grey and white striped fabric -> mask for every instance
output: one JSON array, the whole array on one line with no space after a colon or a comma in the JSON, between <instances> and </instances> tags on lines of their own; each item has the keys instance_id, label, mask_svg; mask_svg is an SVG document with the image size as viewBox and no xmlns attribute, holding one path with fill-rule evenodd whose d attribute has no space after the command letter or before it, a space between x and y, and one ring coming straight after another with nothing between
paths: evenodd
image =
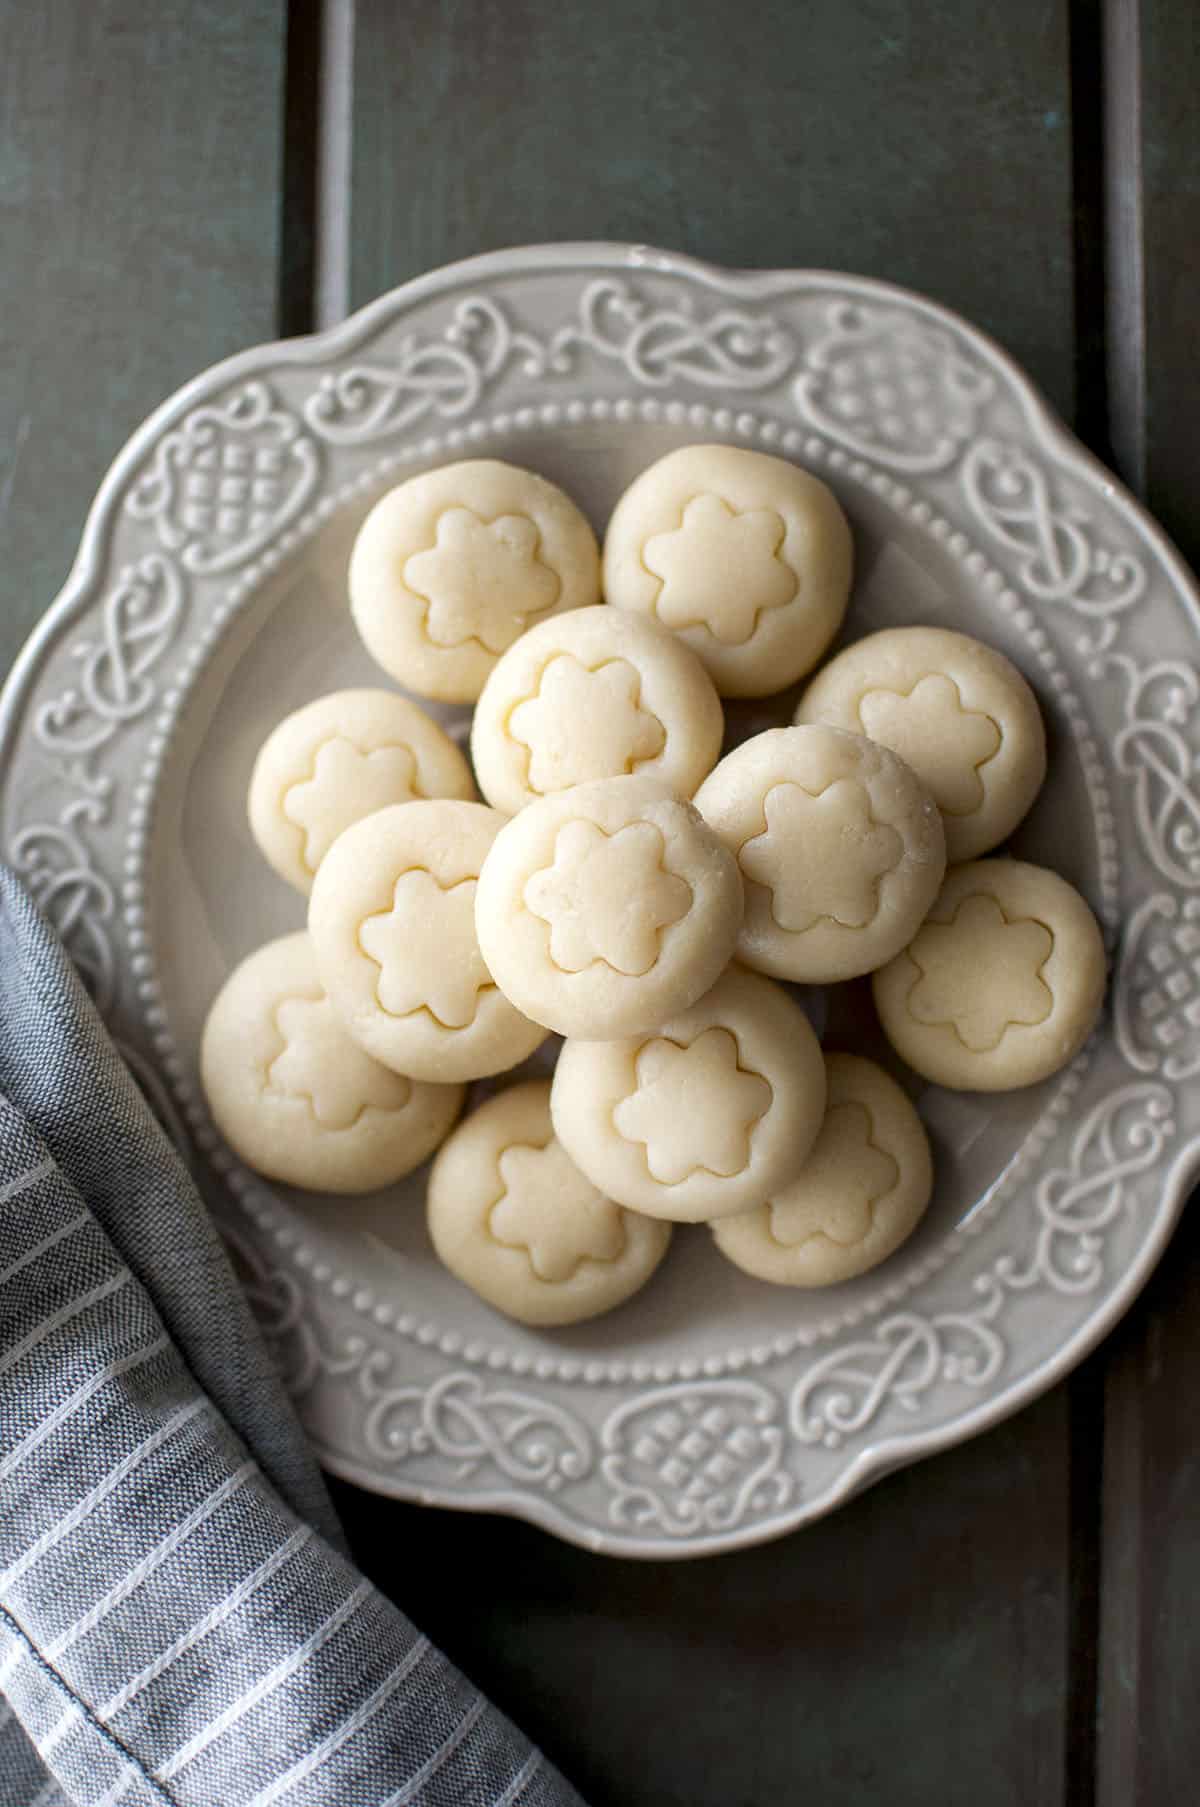
<instances>
[{"instance_id":1,"label":"grey and white striped fabric","mask_svg":"<svg viewBox=\"0 0 1200 1807\"><path fill-rule=\"evenodd\" d=\"M319 1474L199 1198L110 1043L61 949L16 879L0 867L0 1807L318 1807L581 1807L578 1795L353 1566Z\"/></svg>"}]
</instances>

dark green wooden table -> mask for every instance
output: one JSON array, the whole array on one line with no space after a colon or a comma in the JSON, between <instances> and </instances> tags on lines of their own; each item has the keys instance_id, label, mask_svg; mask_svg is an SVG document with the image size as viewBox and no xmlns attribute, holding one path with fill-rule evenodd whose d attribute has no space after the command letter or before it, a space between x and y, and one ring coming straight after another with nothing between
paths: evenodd
<instances>
[{"instance_id":1,"label":"dark green wooden table","mask_svg":"<svg viewBox=\"0 0 1200 1807\"><path fill-rule=\"evenodd\" d=\"M198 368L248 343L324 323L425 267L496 246L568 237L654 241L734 266L826 266L891 277L959 308L1016 354L1089 443L1117 465L1194 559L1200 554L1200 375L1194 349L1200 278L1200 13L1194 0L926 0L616 0L579 6L543 0L0 0L0 667L6 664L65 576L86 505L110 457L149 408ZM646 1566L591 1557L522 1525L404 1508L339 1487L337 1497L366 1569L545 1745L597 1807L850 1807L850 1803L1172 1807L1200 1793L1200 1646L1192 1595L1200 1583L1200 1231L1186 1219L1155 1278L1122 1327L1071 1380L989 1435L891 1478L823 1523L770 1546L699 1564Z\"/></svg>"}]
</instances>

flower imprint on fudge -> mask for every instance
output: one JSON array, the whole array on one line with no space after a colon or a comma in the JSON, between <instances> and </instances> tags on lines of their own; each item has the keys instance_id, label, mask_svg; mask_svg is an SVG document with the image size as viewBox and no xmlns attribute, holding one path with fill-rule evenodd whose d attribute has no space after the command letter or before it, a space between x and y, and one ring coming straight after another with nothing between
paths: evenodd
<instances>
[{"instance_id":1,"label":"flower imprint on fudge","mask_svg":"<svg viewBox=\"0 0 1200 1807\"><path fill-rule=\"evenodd\" d=\"M569 653L559 653L546 664L535 693L511 710L507 725L510 737L529 751L527 783L530 789L544 795L595 779L634 772L640 763L658 757L666 743L666 731L660 719L641 705L641 674L627 660L616 658L590 669ZM587 734L579 732L585 722Z\"/></svg>"},{"instance_id":2,"label":"flower imprint on fudge","mask_svg":"<svg viewBox=\"0 0 1200 1807\"><path fill-rule=\"evenodd\" d=\"M737 856L744 875L770 892L772 918L785 932L802 933L824 919L849 928L864 928L872 922L880 907L879 881L903 859L904 844L896 829L874 820L866 790L854 778L837 779L816 794L791 781L772 786L763 800L764 831L742 844Z\"/></svg>"},{"instance_id":3,"label":"flower imprint on fudge","mask_svg":"<svg viewBox=\"0 0 1200 1807\"><path fill-rule=\"evenodd\" d=\"M938 671L924 676L907 693L881 688L868 690L858 701L858 714L865 736L890 748L912 769L944 814L968 816L984 802L985 788L979 771L998 753L1004 735L991 715L965 707L956 682Z\"/></svg>"},{"instance_id":4,"label":"flower imprint on fudge","mask_svg":"<svg viewBox=\"0 0 1200 1807\"><path fill-rule=\"evenodd\" d=\"M651 537L643 547L642 562L649 573L662 581L653 607L659 619L673 630L700 625L725 644L744 644L753 637L761 613L790 604L798 593L798 580L792 568L778 556L788 531L781 515L768 508L736 512L718 495L705 493L687 502L679 528Z\"/></svg>"},{"instance_id":5,"label":"flower imprint on fudge","mask_svg":"<svg viewBox=\"0 0 1200 1807\"><path fill-rule=\"evenodd\" d=\"M397 802L423 797L416 780L416 763L411 748L397 743L365 752L344 736L334 735L316 750L311 776L288 786L281 801L282 815L305 835L303 861L313 874L338 834L353 821Z\"/></svg>"},{"instance_id":6,"label":"flower imprint on fudge","mask_svg":"<svg viewBox=\"0 0 1200 1807\"><path fill-rule=\"evenodd\" d=\"M375 992L380 1007L389 1015L404 1017L424 1010L443 1028L465 1028L475 1019L480 991L495 989L477 944L474 923L475 878L467 878L444 887L425 867L404 871L395 881L391 908L363 919L358 930L360 949L380 968Z\"/></svg>"},{"instance_id":7,"label":"flower imprint on fudge","mask_svg":"<svg viewBox=\"0 0 1200 1807\"><path fill-rule=\"evenodd\" d=\"M577 1168L556 1140L542 1147L514 1143L501 1153L497 1169L506 1189L488 1214L488 1227L496 1242L524 1252L537 1279L551 1284L569 1281L585 1261L612 1264L624 1253L626 1238L620 1207L603 1195Z\"/></svg>"},{"instance_id":8,"label":"flower imprint on fudge","mask_svg":"<svg viewBox=\"0 0 1200 1807\"><path fill-rule=\"evenodd\" d=\"M736 1037L724 1027L709 1027L687 1046L661 1036L643 1044L635 1059L636 1089L615 1106L612 1122L625 1141L644 1144L646 1163L652 1178L666 1185L679 1184L697 1170L728 1178L743 1172L750 1164L752 1132L772 1104L772 1087L761 1074L741 1067Z\"/></svg>"},{"instance_id":9,"label":"flower imprint on fudge","mask_svg":"<svg viewBox=\"0 0 1200 1807\"><path fill-rule=\"evenodd\" d=\"M506 515L486 522L466 506L447 508L438 518L435 545L409 557L403 568L403 584L426 603L425 628L431 642L448 649L474 641L493 654L503 653L520 635L530 620L556 606L562 587L558 574L539 557L541 535L535 522L525 515Z\"/></svg>"},{"instance_id":10,"label":"flower imprint on fudge","mask_svg":"<svg viewBox=\"0 0 1200 1807\"><path fill-rule=\"evenodd\" d=\"M897 1161L874 1139L874 1123L865 1105L849 1101L830 1108L815 1145L799 1177L786 1192L768 1205L768 1228L771 1239L784 1248L793 1248L819 1235L845 1248L862 1242L872 1228L875 1204L893 1190L901 1176Z\"/></svg>"},{"instance_id":11,"label":"flower imprint on fudge","mask_svg":"<svg viewBox=\"0 0 1200 1807\"><path fill-rule=\"evenodd\" d=\"M1033 1027L1048 1019L1055 997L1040 975L1054 948L1054 934L1038 918L1009 918L994 897L983 893L964 898L949 923L927 921L906 953L919 973L907 996L907 1009L913 1020L930 1027L949 1027L969 1052L980 1053L994 1051L1010 1027Z\"/></svg>"},{"instance_id":12,"label":"flower imprint on fudge","mask_svg":"<svg viewBox=\"0 0 1200 1807\"><path fill-rule=\"evenodd\" d=\"M660 829L648 822L631 822L610 835L591 822L575 819L558 830L553 864L534 873L523 888L526 909L549 925L549 958L565 973L578 973L599 961L625 976L643 976L659 959L663 932L688 914L694 896L690 885L664 865L665 844Z\"/></svg>"},{"instance_id":13,"label":"flower imprint on fudge","mask_svg":"<svg viewBox=\"0 0 1200 1807\"><path fill-rule=\"evenodd\" d=\"M266 1092L306 1102L320 1127L332 1131L352 1129L369 1108L387 1112L404 1109L412 1095L411 1081L381 1065L349 1039L329 999L296 997L283 1000L275 1010L275 1023L285 1047L266 1068Z\"/></svg>"}]
</instances>

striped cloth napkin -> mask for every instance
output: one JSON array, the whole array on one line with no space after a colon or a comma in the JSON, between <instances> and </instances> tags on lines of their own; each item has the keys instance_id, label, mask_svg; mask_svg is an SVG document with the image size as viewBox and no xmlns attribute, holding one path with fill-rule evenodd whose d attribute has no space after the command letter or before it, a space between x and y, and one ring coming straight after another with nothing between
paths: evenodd
<instances>
[{"instance_id":1,"label":"striped cloth napkin","mask_svg":"<svg viewBox=\"0 0 1200 1807\"><path fill-rule=\"evenodd\" d=\"M3 1807L325 1807L582 1807L577 1795L533 1748L353 1566L323 1483L196 1190L117 1055L61 948L16 879L0 867L0 1802Z\"/></svg>"}]
</instances>

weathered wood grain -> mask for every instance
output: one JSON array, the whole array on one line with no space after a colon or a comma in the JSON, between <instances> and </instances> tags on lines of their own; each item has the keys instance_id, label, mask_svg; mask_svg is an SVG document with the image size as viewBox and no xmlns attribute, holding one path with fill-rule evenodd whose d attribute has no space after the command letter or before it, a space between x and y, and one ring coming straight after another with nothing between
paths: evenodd
<instances>
[{"instance_id":1,"label":"weathered wood grain","mask_svg":"<svg viewBox=\"0 0 1200 1807\"><path fill-rule=\"evenodd\" d=\"M1144 0L1141 6L1143 243L1144 247L1146 500L1193 564L1200 564L1200 486L1196 450L1200 418L1200 360L1197 356L1197 310L1200 282L1200 16L1188 0Z\"/></svg>"},{"instance_id":2,"label":"weathered wood grain","mask_svg":"<svg viewBox=\"0 0 1200 1807\"><path fill-rule=\"evenodd\" d=\"M1200 375L1192 346L1200 270L1200 32L1191 0L916 8L898 1L619 1L589 10L537 0L439 0L425 8L357 0L350 228L353 303L425 268L498 245L570 237L652 240L735 265L817 264L891 277L950 302L997 336L1098 446L1105 442L1187 553L1200 559ZM1200 1755L1200 1645L1189 1604L1200 1572L1200 1465L1189 1402L1200 1378L1200 1232L1193 1210L1138 1307L1076 1379L985 1438L892 1478L826 1522L759 1550L677 1567L595 1559L519 1524L408 1509L339 1487L339 1499L365 1565L562 1763L596 1807L769 1807L810 1795L825 1807L958 1801L1109 1807L1158 1807L1191 1799ZM313 171L307 161L319 0L293 0L291 104L287 103L284 0L0 0L0 671L64 577L95 482L133 425L181 380L225 353L311 316ZM1097 38L1107 17L1108 309L1096 282ZM1103 1545L1097 1574L1094 1493L1101 1491Z\"/></svg>"},{"instance_id":3,"label":"weathered wood grain","mask_svg":"<svg viewBox=\"0 0 1200 1807\"><path fill-rule=\"evenodd\" d=\"M358 0L355 25L351 269L354 304L425 268L498 245L566 238L618 238L661 243L732 265L823 265L896 278L963 309L1015 352L1064 410L1073 407L1076 344L1069 45L1065 4L917 8L887 0L855 5L612 0L600 9L451 0L403 11L383 0ZM1064 1800L1071 1625L1069 1397L1062 1389L991 1436L889 1480L824 1523L763 1549L683 1567L611 1563L562 1546L525 1526L344 1501L364 1562L550 1749L597 1807L761 1807L810 1797L832 1807L971 1799L975 1807Z\"/></svg>"},{"instance_id":4,"label":"weathered wood grain","mask_svg":"<svg viewBox=\"0 0 1200 1807\"><path fill-rule=\"evenodd\" d=\"M1194 1799L1200 1762L1200 1633L1194 1603L1200 1579L1200 1449L1193 1402L1200 1390L1200 1218L1194 1197L1157 1273L1123 1324L1092 1361L1104 1384L1105 1414L1097 1769L1097 1807L1158 1807ZM1200 144L1195 100L1200 88L1200 20L1190 0L1117 0L1112 9L1108 70L1114 152L1110 243L1112 440L1124 473L1194 563L1200 560L1200 375L1195 352L1200 269Z\"/></svg>"},{"instance_id":5,"label":"weathered wood grain","mask_svg":"<svg viewBox=\"0 0 1200 1807\"><path fill-rule=\"evenodd\" d=\"M1003 6L912 6L904 0L816 0L801 7L782 0L616 0L588 9L545 0L435 0L420 8L399 8L390 0L359 0L356 18L352 274L354 303L427 268L500 245L595 237L658 243L732 266L821 266L889 277L962 309L1018 356L1065 411L1072 406L1072 276L1067 5L1014 0Z\"/></svg>"},{"instance_id":6,"label":"weathered wood grain","mask_svg":"<svg viewBox=\"0 0 1200 1807\"><path fill-rule=\"evenodd\" d=\"M968 1800L976 1807L1053 1804L1063 1799L1065 1465L1054 1455L1065 1446L1065 1393L1061 1389L983 1439L891 1477L832 1517L770 1545L700 1562L644 1564L590 1556L525 1525L368 1500L339 1485L335 1494L366 1570L545 1747L595 1807L784 1807L810 1799L824 1807L919 1807Z\"/></svg>"},{"instance_id":7,"label":"weathered wood grain","mask_svg":"<svg viewBox=\"0 0 1200 1807\"><path fill-rule=\"evenodd\" d=\"M108 462L140 419L181 382L219 357L274 334L277 302L285 17L284 0L37 0L0 3L0 671L53 598L69 568L86 510Z\"/></svg>"}]
</instances>

